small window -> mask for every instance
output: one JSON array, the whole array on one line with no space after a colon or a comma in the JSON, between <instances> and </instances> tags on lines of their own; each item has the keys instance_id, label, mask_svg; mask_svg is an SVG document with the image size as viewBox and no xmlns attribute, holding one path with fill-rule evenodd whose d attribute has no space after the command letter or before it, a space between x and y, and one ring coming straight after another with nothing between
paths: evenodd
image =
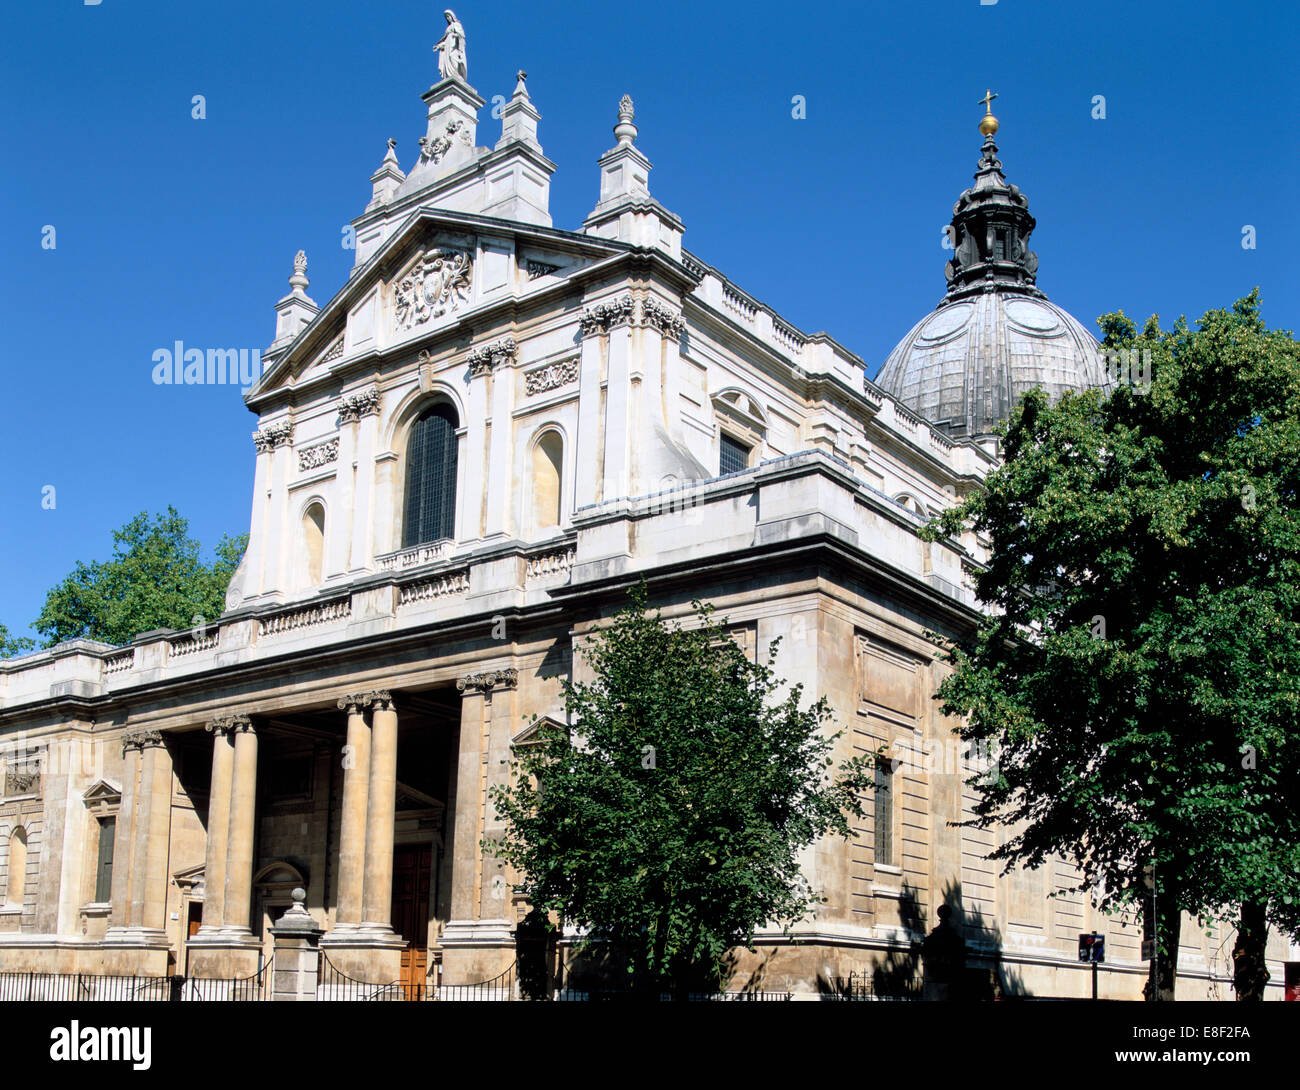
<instances>
[{"instance_id":1,"label":"small window","mask_svg":"<svg viewBox=\"0 0 1300 1090\"><path fill-rule=\"evenodd\" d=\"M111 902L112 876L115 842L116 818L108 817L99 820L99 836L96 871L94 899L98 904Z\"/></svg>"},{"instance_id":2,"label":"small window","mask_svg":"<svg viewBox=\"0 0 1300 1090\"><path fill-rule=\"evenodd\" d=\"M874 831L874 859L876 864L894 865L894 847L893 826L894 822L893 771L891 760L882 757L876 763L873 793Z\"/></svg>"},{"instance_id":3,"label":"small window","mask_svg":"<svg viewBox=\"0 0 1300 1090\"><path fill-rule=\"evenodd\" d=\"M24 901L26 878L27 844L27 835L25 830L19 826L12 833L9 840L8 863L8 879L6 900L9 905L22 905Z\"/></svg>"},{"instance_id":4,"label":"small window","mask_svg":"<svg viewBox=\"0 0 1300 1090\"><path fill-rule=\"evenodd\" d=\"M740 442L724 432L721 436L720 447L720 474L724 475L741 471L748 468L750 451L750 447Z\"/></svg>"}]
</instances>

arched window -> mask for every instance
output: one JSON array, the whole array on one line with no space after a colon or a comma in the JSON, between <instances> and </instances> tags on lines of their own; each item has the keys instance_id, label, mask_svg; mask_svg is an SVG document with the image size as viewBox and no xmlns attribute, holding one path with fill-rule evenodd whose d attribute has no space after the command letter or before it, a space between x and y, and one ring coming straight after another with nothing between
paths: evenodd
<instances>
[{"instance_id":1,"label":"arched window","mask_svg":"<svg viewBox=\"0 0 1300 1090\"><path fill-rule=\"evenodd\" d=\"M532 486L531 490L534 528L539 529L559 526L561 514L561 491L563 444L559 434L552 430L546 432L532 447Z\"/></svg>"},{"instance_id":2,"label":"arched window","mask_svg":"<svg viewBox=\"0 0 1300 1090\"><path fill-rule=\"evenodd\" d=\"M319 585L322 580L325 526L325 510L320 502L312 502L303 514L302 523L307 584L313 586Z\"/></svg>"},{"instance_id":3,"label":"arched window","mask_svg":"<svg viewBox=\"0 0 1300 1090\"><path fill-rule=\"evenodd\" d=\"M439 404L424 412L412 426L407 446L402 548L454 537L455 521L457 468L457 417L451 405Z\"/></svg>"},{"instance_id":4,"label":"arched window","mask_svg":"<svg viewBox=\"0 0 1300 1090\"><path fill-rule=\"evenodd\" d=\"M9 905L23 905L25 892L27 849L27 835L23 828L19 827L13 830L9 839L8 864L8 883L6 900Z\"/></svg>"}]
</instances>

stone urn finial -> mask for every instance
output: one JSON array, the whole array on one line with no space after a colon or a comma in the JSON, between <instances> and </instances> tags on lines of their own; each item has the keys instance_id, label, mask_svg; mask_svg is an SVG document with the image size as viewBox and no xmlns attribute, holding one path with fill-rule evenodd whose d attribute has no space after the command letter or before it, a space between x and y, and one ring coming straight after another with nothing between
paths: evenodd
<instances>
[{"instance_id":1,"label":"stone urn finial","mask_svg":"<svg viewBox=\"0 0 1300 1090\"><path fill-rule=\"evenodd\" d=\"M629 94L624 94L620 101L618 113L619 121L613 131L618 140L619 144L632 144L635 140L638 133L638 129L633 122L635 114L633 101Z\"/></svg>"}]
</instances>

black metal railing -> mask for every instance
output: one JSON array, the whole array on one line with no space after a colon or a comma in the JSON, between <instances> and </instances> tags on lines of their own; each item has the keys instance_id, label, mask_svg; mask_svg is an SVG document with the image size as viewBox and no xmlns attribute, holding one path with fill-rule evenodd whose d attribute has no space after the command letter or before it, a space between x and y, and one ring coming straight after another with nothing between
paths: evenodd
<instances>
[{"instance_id":1,"label":"black metal railing","mask_svg":"<svg viewBox=\"0 0 1300 1090\"><path fill-rule=\"evenodd\" d=\"M512 962L508 968L490 980L474 984L450 985L439 985L431 998L444 1002L465 1001L490 1002L509 1001L519 997L515 994L516 963Z\"/></svg>"},{"instance_id":2,"label":"black metal railing","mask_svg":"<svg viewBox=\"0 0 1300 1090\"><path fill-rule=\"evenodd\" d=\"M428 998L429 985L399 982L383 983L368 982L351 976L336 967L329 959L325 952L321 950L318 971L317 999L323 1001L342 1001L346 1002L367 1001L417 1001Z\"/></svg>"},{"instance_id":3,"label":"black metal railing","mask_svg":"<svg viewBox=\"0 0 1300 1090\"><path fill-rule=\"evenodd\" d=\"M271 999L272 962L268 961L259 972L247 978L213 979L187 978L183 976L159 976L37 973L0 973L0 1002L118 1002L151 1001L157 1002L208 1001L261 1001Z\"/></svg>"}]
</instances>

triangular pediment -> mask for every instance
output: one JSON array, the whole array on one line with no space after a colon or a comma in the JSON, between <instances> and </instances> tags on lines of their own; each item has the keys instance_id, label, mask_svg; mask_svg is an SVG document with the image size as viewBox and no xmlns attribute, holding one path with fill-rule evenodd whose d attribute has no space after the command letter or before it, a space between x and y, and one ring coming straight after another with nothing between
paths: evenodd
<instances>
[{"instance_id":1,"label":"triangular pediment","mask_svg":"<svg viewBox=\"0 0 1300 1090\"><path fill-rule=\"evenodd\" d=\"M357 358L423 347L430 338L457 329L491 309L561 284L578 272L630 253L630 245L573 232L426 207L414 211L279 355L271 358L262 376L245 397L252 409L272 392L288 386L298 387L331 374L343 374Z\"/></svg>"},{"instance_id":2,"label":"triangular pediment","mask_svg":"<svg viewBox=\"0 0 1300 1090\"><path fill-rule=\"evenodd\" d=\"M106 778L98 780L83 792L82 798L85 803L105 801L120 801L121 793L121 786L116 782Z\"/></svg>"},{"instance_id":3,"label":"triangular pediment","mask_svg":"<svg viewBox=\"0 0 1300 1090\"><path fill-rule=\"evenodd\" d=\"M566 729L563 723L549 716L543 716L530 723L512 737L511 742L512 749L537 744L541 739L540 733L543 727L557 727L561 729Z\"/></svg>"}]
</instances>

